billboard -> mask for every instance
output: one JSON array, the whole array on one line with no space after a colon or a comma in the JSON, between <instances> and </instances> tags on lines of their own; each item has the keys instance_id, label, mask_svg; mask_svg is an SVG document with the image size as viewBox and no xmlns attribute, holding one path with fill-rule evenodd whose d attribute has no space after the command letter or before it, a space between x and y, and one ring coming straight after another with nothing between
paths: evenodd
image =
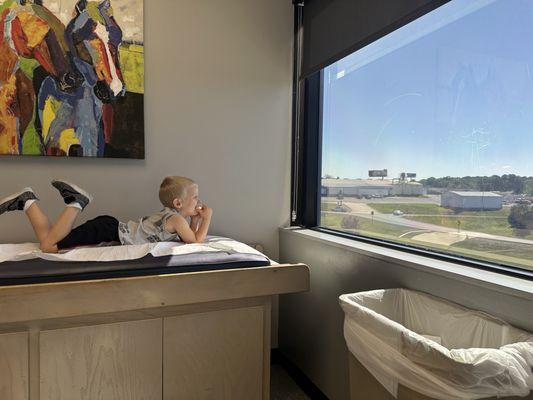
<instances>
[{"instance_id":1,"label":"billboard","mask_svg":"<svg viewBox=\"0 0 533 400\"><path fill-rule=\"evenodd\" d=\"M370 177L387 177L387 169L382 169L384 170L369 170L368 175Z\"/></svg>"}]
</instances>

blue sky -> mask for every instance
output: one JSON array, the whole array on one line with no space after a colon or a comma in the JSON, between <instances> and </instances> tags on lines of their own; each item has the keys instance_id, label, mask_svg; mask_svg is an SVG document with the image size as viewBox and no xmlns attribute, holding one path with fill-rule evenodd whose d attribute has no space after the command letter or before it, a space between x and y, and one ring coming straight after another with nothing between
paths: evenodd
<instances>
[{"instance_id":1,"label":"blue sky","mask_svg":"<svg viewBox=\"0 0 533 400\"><path fill-rule=\"evenodd\" d=\"M323 150L322 173L347 178L367 178L369 169L388 169L390 177L397 177L400 172L415 172L418 178L449 176L482 176L510 174L533 176L533 0L453 0L446 5L327 68L324 72Z\"/></svg>"}]
</instances>

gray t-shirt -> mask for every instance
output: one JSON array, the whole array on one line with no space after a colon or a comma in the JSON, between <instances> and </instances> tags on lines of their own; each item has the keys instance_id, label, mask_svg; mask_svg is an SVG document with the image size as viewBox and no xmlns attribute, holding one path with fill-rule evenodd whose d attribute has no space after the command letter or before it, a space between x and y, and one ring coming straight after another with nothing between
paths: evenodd
<instances>
[{"instance_id":1,"label":"gray t-shirt","mask_svg":"<svg viewBox=\"0 0 533 400\"><path fill-rule=\"evenodd\" d=\"M165 230L165 223L171 216L179 214L175 209L165 208L159 212L152 215L143 217L137 221L119 222L119 239L123 245L153 243L167 241L181 241L177 233L170 233Z\"/></svg>"}]
</instances>

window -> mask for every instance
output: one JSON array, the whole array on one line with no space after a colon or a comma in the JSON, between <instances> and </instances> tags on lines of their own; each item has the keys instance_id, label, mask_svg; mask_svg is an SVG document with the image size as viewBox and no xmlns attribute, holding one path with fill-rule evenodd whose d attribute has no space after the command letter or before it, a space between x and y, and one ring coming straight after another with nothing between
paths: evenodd
<instances>
[{"instance_id":1,"label":"window","mask_svg":"<svg viewBox=\"0 0 533 400\"><path fill-rule=\"evenodd\" d=\"M454 0L327 67L322 71L320 216L318 226L358 236L493 264L533 270L533 44L533 6L529 0Z\"/></svg>"}]
</instances>

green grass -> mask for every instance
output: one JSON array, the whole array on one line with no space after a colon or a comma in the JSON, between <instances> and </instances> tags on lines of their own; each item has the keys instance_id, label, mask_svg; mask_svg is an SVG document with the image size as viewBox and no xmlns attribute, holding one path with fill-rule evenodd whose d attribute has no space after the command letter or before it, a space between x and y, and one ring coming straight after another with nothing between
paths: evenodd
<instances>
[{"instance_id":1,"label":"green grass","mask_svg":"<svg viewBox=\"0 0 533 400\"><path fill-rule=\"evenodd\" d=\"M321 214L320 225L324 227L338 229L341 227L341 223L343 216L339 214L335 214L327 213L322 212Z\"/></svg>"},{"instance_id":2,"label":"green grass","mask_svg":"<svg viewBox=\"0 0 533 400\"><path fill-rule=\"evenodd\" d=\"M506 264L528 269L533 269L533 245L500 241L480 238L471 238L455 244L450 249L455 253L459 253L464 255L491 262Z\"/></svg>"},{"instance_id":3,"label":"green grass","mask_svg":"<svg viewBox=\"0 0 533 400\"><path fill-rule=\"evenodd\" d=\"M358 218L358 226L356 230L342 228L341 223L344 216L340 214L321 213L321 219L320 224L321 226L344 231L353 233L364 234L371 236L376 236L384 238L398 240L399 236L407 232L412 231L412 228L382 222L360 217Z\"/></svg>"},{"instance_id":4,"label":"green grass","mask_svg":"<svg viewBox=\"0 0 533 400\"><path fill-rule=\"evenodd\" d=\"M358 216L358 225L356 230L342 228L341 223L344 216L341 214L321 213L321 225L334 229L415 246L485 261L492 262L529 269L533 269L533 245L480 238L471 238L454 244L450 246L421 242L411 239L421 233L412 228L372 220ZM461 231L470 231L510 237L517 237L533 240L533 233L520 234L511 228L507 219L510 212L509 207L493 211L470 211L456 212L433 204L367 203L379 213L391 214L396 210L400 210L406 215L402 218L455 229L459 227ZM322 211L329 211L337 205L333 202L322 202Z\"/></svg>"},{"instance_id":5,"label":"green grass","mask_svg":"<svg viewBox=\"0 0 533 400\"><path fill-rule=\"evenodd\" d=\"M358 229L343 229L341 223L344 216L342 214L322 213L320 225L326 227L338 230L410 245L421 248L433 249L437 251L468 257L475 259L515 266L520 268L533 269L533 245L478 238L468 239L450 246L426 243L414 240L411 238L423 232L418 231L414 232L412 228L376 221L372 222L370 219L358 217ZM512 235L512 230L506 226L501 226L497 219L487 226L488 218L478 218L473 221L467 221L466 226L471 230L491 230L500 234ZM444 217L424 217L426 221L432 218L444 220L444 224L449 223L453 218L456 222L458 217L452 216L442 216ZM531 234L524 238L533 239ZM473 224L485 224L482 227Z\"/></svg>"},{"instance_id":6,"label":"green grass","mask_svg":"<svg viewBox=\"0 0 533 400\"><path fill-rule=\"evenodd\" d=\"M437 225L460 230L461 231L468 231L485 233L495 235L511 237L519 237L527 239L533 239L533 234L521 235L517 235L515 230L510 226L506 217L477 217L458 215L459 216L450 215L446 216L408 216L407 219Z\"/></svg>"},{"instance_id":7,"label":"green grass","mask_svg":"<svg viewBox=\"0 0 533 400\"><path fill-rule=\"evenodd\" d=\"M368 203L367 205L381 213L387 214L391 214L396 210L401 210L404 214L417 215L415 214L424 215L447 215L470 216L507 217L510 212L510 208L505 207L500 210L488 211L465 211L455 212L455 211L435 204L421 203L409 203L405 204L401 203Z\"/></svg>"},{"instance_id":8,"label":"green grass","mask_svg":"<svg viewBox=\"0 0 533 400\"><path fill-rule=\"evenodd\" d=\"M405 214L435 214L442 215L453 214L453 211L439 206L435 204L415 203L408 203L404 204L400 203L368 203L367 205L371 207L377 211L381 213L388 214L392 214L396 210L401 210Z\"/></svg>"},{"instance_id":9,"label":"green grass","mask_svg":"<svg viewBox=\"0 0 533 400\"><path fill-rule=\"evenodd\" d=\"M510 212L510 207L505 207L500 210L488 211L465 211L458 213L456 213L456 215L465 216L480 216L495 217L506 218L509 216Z\"/></svg>"},{"instance_id":10,"label":"green grass","mask_svg":"<svg viewBox=\"0 0 533 400\"><path fill-rule=\"evenodd\" d=\"M524 258L533 259L533 245L518 243L506 242L481 238L473 238L460 242L453 246L459 248L498 254L506 255L519 258Z\"/></svg>"},{"instance_id":11,"label":"green grass","mask_svg":"<svg viewBox=\"0 0 533 400\"><path fill-rule=\"evenodd\" d=\"M369 203L369 205L377 211L382 213L389 214L396 210L400 210L405 214L404 218L415 221L456 229L463 231L471 231L503 236L513 237L517 236L515 231L509 224L507 219L510 212L510 208L506 207L500 210L490 211L466 211L455 213L451 210L439 206L434 204L401 204ZM529 239L533 239L533 234L529 234L521 237Z\"/></svg>"}]
</instances>

